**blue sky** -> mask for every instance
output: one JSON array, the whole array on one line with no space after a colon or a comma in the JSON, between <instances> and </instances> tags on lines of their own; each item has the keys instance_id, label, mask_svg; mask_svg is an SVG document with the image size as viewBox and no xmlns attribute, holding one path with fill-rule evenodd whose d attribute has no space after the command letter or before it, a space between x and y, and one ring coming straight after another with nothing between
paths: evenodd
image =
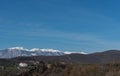
<instances>
[{"instance_id":1,"label":"blue sky","mask_svg":"<svg viewBox=\"0 0 120 76\"><path fill-rule=\"evenodd\" d=\"M28 48L38 47L39 48L51 48L66 51L83 51L89 53L100 51L102 51L112 49L120 49L120 4L119 6L120 1L118 0L0 0L0 49L5 48L17 46L22 46Z\"/></svg>"}]
</instances>

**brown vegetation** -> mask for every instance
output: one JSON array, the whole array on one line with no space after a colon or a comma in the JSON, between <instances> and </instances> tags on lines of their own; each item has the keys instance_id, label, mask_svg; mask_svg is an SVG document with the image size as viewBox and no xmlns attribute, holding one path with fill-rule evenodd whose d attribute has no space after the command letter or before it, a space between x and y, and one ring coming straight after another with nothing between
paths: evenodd
<instances>
[{"instance_id":1,"label":"brown vegetation","mask_svg":"<svg viewBox=\"0 0 120 76\"><path fill-rule=\"evenodd\" d=\"M108 64L98 64L100 65L96 64L68 64L64 65L57 63L54 64L53 63L51 68L47 68L45 65L39 66L36 67L36 71L35 69L33 70L31 70L23 74L19 75L20 76L120 76L120 64L115 63L113 64L114 63Z\"/></svg>"},{"instance_id":2,"label":"brown vegetation","mask_svg":"<svg viewBox=\"0 0 120 76\"><path fill-rule=\"evenodd\" d=\"M41 61L40 60L39 64L26 68L20 68L19 71L16 67L18 66L11 66L13 67L8 66L7 68L0 69L0 76L120 76L120 63L116 63L102 64L87 64L73 63L65 64L58 62L45 63ZM48 66L49 64L49 68Z\"/></svg>"}]
</instances>

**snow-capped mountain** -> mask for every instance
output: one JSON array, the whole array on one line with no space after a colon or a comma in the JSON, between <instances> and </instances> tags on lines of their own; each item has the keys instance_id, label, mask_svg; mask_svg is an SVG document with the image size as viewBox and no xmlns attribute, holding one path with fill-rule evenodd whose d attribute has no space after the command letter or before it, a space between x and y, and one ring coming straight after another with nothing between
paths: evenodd
<instances>
[{"instance_id":1,"label":"snow-capped mountain","mask_svg":"<svg viewBox=\"0 0 120 76\"><path fill-rule=\"evenodd\" d=\"M58 50L50 49L44 49L34 48L28 51L33 55L37 55L36 56L40 55L47 56L57 56L64 55L64 53Z\"/></svg>"},{"instance_id":2,"label":"snow-capped mountain","mask_svg":"<svg viewBox=\"0 0 120 76\"><path fill-rule=\"evenodd\" d=\"M67 51L63 53L66 54L77 54L75 53L80 54L88 54L84 52L71 52Z\"/></svg>"},{"instance_id":3,"label":"snow-capped mountain","mask_svg":"<svg viewBox=\"0 0 120 76\"><path fill-rule=\"evenodd\" d=\"M42 55L42 56L61 56L61 55L65 55L65 54L71 54L71 53L75 53L75 52L62 52L58 50L54 50L54 49L39 49L39 48L34 48L29 50L29 49L23 48L23 47L12 47L12 48L8 48L8 49L2 49L2 50L0 50L0 58L13 58L13 57L18 57L18 56L41 56ZM82 52L78 52L82 54L86 54ZM76 52L76 53L78 53Z\"/></svg>"}]
</instances>

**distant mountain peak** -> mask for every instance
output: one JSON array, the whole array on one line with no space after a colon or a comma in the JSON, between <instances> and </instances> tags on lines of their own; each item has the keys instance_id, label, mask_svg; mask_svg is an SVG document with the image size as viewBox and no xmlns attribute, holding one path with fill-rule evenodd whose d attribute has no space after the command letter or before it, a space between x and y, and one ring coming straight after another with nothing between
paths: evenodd
<instances>
[{"instance_id":1,"label":"distant mountain peak","mask_svg":"<svg viewBox=\"0 0 120 76\"><path fill-rule=\"evenodd\" d=\"M24 50L28 51L29 50L23 47L12 47L7 49L12 50Z\"/></svg>"},{"instance_id":2,"label":"distant mountain peak","mask_svg":"<svg viewBox=\"0 0 120 76\"><path fill-rule=\"evenodd\" d=\"M34 48L30 50L28 51L36 51L41 49L38 48Z\"/></svg>"},{"instance_id":3,"label":"distant mountain peak","mask_svg":"<svg viewBox=\"0 0 120 76\"><path fill-rule=\"evenodd\" d=\"M62 52L60 50L48 49L42 49L38 48L34 48L30 50L28 50L32 52L36 51L49 52Z\"/></svg>"},{"instance_id":4,"label":"distant mountain peak","mask_svg":"<svg viewBox=\"0 0 120 76\"><path fill-rule=\"evenodd\" d=\"M41 51L46 52L60 52L62 51L51 49L41 49Z\"/></svg>"},{"instance_id":5,"label":"distant mountain peak","mask_svg":"<svg viewBox=\"0 0 120 76\"><path fill-rule=\"evenodd\" d=\"M81 54L88 54L84 52L71 52L67 51L63 53L68 54L76 54L74 53Z\"/></svg>"}]
</instances>

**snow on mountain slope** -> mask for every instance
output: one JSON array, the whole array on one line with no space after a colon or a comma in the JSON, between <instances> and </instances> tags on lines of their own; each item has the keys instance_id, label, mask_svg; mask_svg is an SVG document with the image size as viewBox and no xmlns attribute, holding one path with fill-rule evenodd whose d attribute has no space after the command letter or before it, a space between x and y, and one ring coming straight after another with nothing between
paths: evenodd
<instances>
[{"instance_id":1,"label":"snow on mountain slope","mask_svg":"<svg viewBox=\"0 0 120 76\"><path fill-rule=\"evenodd\" d=\"M29 50L23 47L13 47L11 48L7 48L10 50L24 50L28 51Z\"/></svg>"},{"instance_id":2,"label":"snow on mountain slope","mask_svg":"<svg viewBox=\"0 0 120 76\"><path fill-rule=\"evenodd\" d=\"M65 54L72 54L72 53L75 53L75 52L62 52L60 50L54 50L54 49L39 49L39 48L34 48L29 50L29 49L23 48L23 47L12 47L12 48L8 48L8 49L2 49L2 50L0 50L0 58L13 58L13 57L18 57L18 56L39 56L42 55L42 56L60 56ZM82 54L87 54L83 52L78 52ZM76 53L78 53L76 52Z\"/></svg>"},{"instance_id":3,"label":"snow on mountain slope","mask_svg":"<svg viewBox=\"0 0 120 76\"><path fill-rule=\"evenodd\" d=\"M66 54L72 54L76 53L81 54L88 54L84 52L71 52L67 51L63 53Z\"/></svg>"},{"instance_id":4,"label":"snow on mountain slope","mask_svg":"<svg viewBox=\"0 0 120 76\"><path fill-rule=\"evenodd\" d=\"M64 55L64 53L60 52L62 51L51 49L44 49L34 48L32 49L28 52L32 52L30 53L37 55L50 56L57 56Z\"/></svg>"}]
</instances>

